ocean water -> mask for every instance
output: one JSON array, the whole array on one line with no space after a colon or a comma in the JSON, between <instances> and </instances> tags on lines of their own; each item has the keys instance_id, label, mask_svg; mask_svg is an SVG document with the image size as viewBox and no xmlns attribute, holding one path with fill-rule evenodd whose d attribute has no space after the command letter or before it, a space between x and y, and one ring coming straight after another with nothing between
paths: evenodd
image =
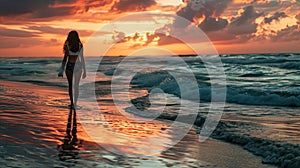
<instances>
[{"instance_id":1,"label":"ocean water","mask_svg":"<svg viewBox=\"0 0 300 168\"><path fill-rule=\"evenodd\" d=\"M223 122L236 122L250 124L246 126L236 127L231 130L241 135L247 134L247 136L265 139L276 142L281 142L296 145L300 144L300 64L300 54L249 54L237 55L220 55L222 65L222 69L215 69L216 73L223 69L226 76L226 84L220 83L215 85L222 87L226 86L226 93L216 93L226 97L225 105L222 118ZM117 86L128 83L131 101L135 100L146 95L152 91L158 89L157 97L153 96L152 104L160 105L162 99L168 99L168 104L164 108L164 112L171 114L176 113L181 106L180 102L193 97L199 93L201 99L197 100L201 107L199 113L207 113L212 96L211 89L211 79L219 77L209 73L209 66L199 57L192 56L190 57L170 57L170 59L159 59L159 57L137 57L124 61L124 57L103 57L99 58L93 57L86 58L86 63L89 77L85 80L84 85L95 83L95 90L98 102L103 100L103 82L107 87L115 77L118 81ZM46 86L56 87L64 90L67 86L66 79L57 78L57 71L61 62L61 58L4 58L0 60L0 79L2 80L23 82ZM185 82L185 73L180 72L187 70L192 73L197 83L197 88L187 88L183 90L179 87L178 81ZM183 60L187 66L178 66L178 62L171 60L174 58ZM128 92L122 90L116 95L121 98L126 97ZM130 113L130 107L124 107L125 111ZM171 75L178 72L177 77ZM157 67L153 66L156 62L157 60ZM121 66L119 64L123 62L126 62ZM90 77L95 74L95 78ZM160 94L163 90L164 95ZM192 99L190 101L196 101Z\"/></svg>"},{"instance_id":2,"label":"ocean water","mask_svg":"<svg viewBox=\"0 0 300 168\"><path fill-rule=\"evenodd\" d=\"M227 90L226 95L226 102L231 103L247 105L252 105L290 107L300 107L300 63L299 54L249 54L247 55L221 55L221 59L225 70ZM21 58L17 59L0 59L0 78L4 80L8 80L26 82L37 84L64 87L66 86L66 81L57 78L57 72L61 59L55 58ZM172 75L167 73L163 70L151 70L147 69L140 72L133 79L132 83L140 86L165 88L164 91L171 94L180 95L180 91ZM210 92L210 78L207 72L205 65L199 57L184 57L183 59L188 65L190 69L194 74L199 86L199 92L203 100L209 101L211 97ZM113 75L116 67L123 57L101 58L100 66L97 72L102 72L108 76ZM88 58L87 61L88 70L90 65L94 67L99 58ZM134 64L147 63L147 59L139 58L141 60L129 62L134 68ZM174 71L180 71L179 67L174 66ZM95 69L90 69L90 71L95 71Z\"/></svg>"}]
</instances>

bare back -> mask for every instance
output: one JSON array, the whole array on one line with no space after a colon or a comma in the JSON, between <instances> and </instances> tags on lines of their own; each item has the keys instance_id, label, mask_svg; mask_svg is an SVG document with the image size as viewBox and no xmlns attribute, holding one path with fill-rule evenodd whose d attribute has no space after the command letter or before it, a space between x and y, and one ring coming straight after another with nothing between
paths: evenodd
<instances>
[{"instance_id":1,"label":"bare back","mask_svg":"<svg viewBox=\"0 0 300 168\"><path fill-rule=\"evenodd\" d=\"M65 52L67 53L65 53L68 57L68 62L73 63L75 63L76 62L78 58L81 53L80 53L82 49L82 46L80 46L79 50L77 52L73 52L68 48L70 48L68 44L66 44L66 48Z\"/></svg>"}]
</instances>

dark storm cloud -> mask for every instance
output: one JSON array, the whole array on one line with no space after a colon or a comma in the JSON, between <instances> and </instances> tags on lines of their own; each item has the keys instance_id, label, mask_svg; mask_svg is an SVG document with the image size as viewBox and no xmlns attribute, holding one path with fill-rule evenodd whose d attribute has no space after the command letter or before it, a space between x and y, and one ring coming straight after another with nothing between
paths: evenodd
<instances>
[{"instance_id":1,"label":"dark storm cloud","mask_svg":"<svg viewBox=\"0 0 300 168\"><path fill-rule=\"evenodd\" d=\"M209 18L211 17L207 18L198 26L204 31L217 31L223 29L228 25L228 21L225 19L220 18L216 19L217 18Z\"/></svg>"},{"instance_id":2,"label":"dark storm cloud","mask_svg":"<svg viewBox=\"0 0 300 168\"><path fill-rule=\"evenodd\" d=\"M194 17L198 15L199 16L201 17L203 13L201 12L197 12L192 10L188 7L184 7L186 8L183 8L176 12L178 13L175 13L179 16L184 18L187 19L187 20L192 22Z\"/></svg>"},{"instance_id":3,"label":"dark storm cloud","mask_svg":"<svg viewBox=\"0 0 300 168\"><path fill-rule=\"evenodd\" d=\"M18 15L22 14L31 13L42 8L43 9L49 5L50 5L50 2L48 1L30 0L26 1L14 0L2 0L1 2L0 11L0 15L3 16Z\"/></svg>"},{"instance_id":4,"label":"dark storm cloud","mask_svg":"<svg viewBox=\"0 0 300 168\"><path fill-rule=\"evenodd\" d=\"M273 16L269 17L266 17L264 20L265 23L270 24L273 20L277 20L277 21L281 18L287 17L287 15L283 12L276 12Z\"/></svg>"},{"instance_id":5,"label":"dark storm cloud","mask_svg":"<svg viewBox=\"0 0 300 168\"><path fill-rule=\"evenodd\" d=\"M258 25L255 21L258 17L262 15L262 13L257 12L254 7L251 5L244 8L243 11L240 16L238 16L232 19L231 22L226 24L226 20L222 20L218 19L218 21L216 20L210 19L210 21L206 21L204 20L200 25L200 27L206 28L208 30L205 30L209 38L214 41L222 41L222 43L230 44L235 43L242 43L246 42L255 37L254 33L256 33ZM211 31L214 30L218 30L218 27L220 31Z\"/></svg>"},{"instance_id":6,"label":"dark storm cloud","mask_svg":"<svg viewBox=\"0 0 300 168\"><path fill-rule=\"evenodd\" d=\"M209 17L219 17L224 11L227 8L228 4L232 2L232 0L211 0L209 1L205 1L202 8L200 8L197 10L192 9L192 7L191 3L188 3L186 7L181 8L177 13L177 15L182 17L190 21L193 21L193 18L200 18L204 16L208 18Z\"/></svg>"},{"instance_id":7,"label":"dark storm cloud","mask_svg":"<svg viewBox=\"0 0 300 168\"><path fill-rule=\"evenodd\" d=\"M36 11L38 12L33 13L33 17L36 18L45 18L59 16L67 16L73 14L75 14L77 9L76 9L73 7L61 7L57 8L48 8L44 10Z\"/></svg>"},{"instance_id":8,"label":"dark storm cloud","mask_svg":"<svg viewBox=\"0 0 300 168\"><path fill-rule=\"evenodd\" d=\"M212 0L210 1L206 1L205 16L208 17L212 16L214 17L218 17L223 13L226 8L227 8L228 4L232 2L232 0Z\"/></svg>"},{"instance_id":9,"label":"dark storm cloud","mask_svg":"<svg viewBox=\"0 0 300 168\"><path fill-rule=\"evenodd\" d=\"M209 1L199 1L203 4L193 8L191 3L187 3L187 5L176 12L176 16L174 20L173 24L167 24L163 27L155 31L155 33L148 33L146 37L146 43L143 45L147 45L153 42L157 42L158 45L165 45L170 44L181 43L183 42L172 36L182 36L182 32L187 32L189 35L188 40L198 42L200 39L194 39L193 32L188 30L188 26L192 23L199 24L198 26L205 31L215 31L220 30L226 28L228 24L227 20L220 17L220 16L232 1L233 0L211 0ZM204 18L204 21L200 24L196 20L199 18Z\"/></svg>"},{"instance_id":10,"label":"dark storm cloud","mask_svg":"<svg viewBox=\"0 0 300 168\"><path fill-rule=\"evenodd\" d=\"M142 11L147 10L145 9L154 5L156 5L156 1L154 0L119 0L121 1L116 1L111 8L112 11L124 12L125 11Z\"/></svg>"},{"instance_id":11,"label":"dark storm cloud","mask_svg":"<svg viewBox=\"0 0 300 168\"><path fill-rule=\"evenodd\" d=\"M244 11L241 16L233 20L232 24L237 25L241 25L246 24L250 22L253 22L256 18L260 16L261 14L256 12L254 7L252 6L248 6L244 8Z\"/></svg>"},{"instance_id":12,"label":"dark storm cloud","mask_svg":"<svg viewBox=\"0 0 300 168\"><path fill-rule=\"evenodd\" d=\"M244 8L244 11L240 17L234 19L229 26L229 30L228 31L233 34L239 35L240 34L251 34L256 32L258 24L255 23L256 18L257 18L263 14L261 13L257 13L253 6L248 6Z\"/></svg>"},{"instance_id":13,"label":"dark storm cloud","mask_svg":"<svg viewBox=\"0 0 300 168\"><path fill-rule=\"evenodd\" d=\"M213 27L215 26L221 29L221 25L226 23L228 21L224 19L220 19L220 21L217 21L219 17L224 11L232 0L212 0L208 1L204 1L203 6L197 10L193 9L191 3L188 3L186 7L181 8L176 14L179 16L184 18L193 23L195 18L200 18L205 17L205 23L202 24L202 27L206 29L208 25L209 26ZM189 25L190 23L181 19L175 19L174 23L175 27L179 27L183 28Z\"/></svg>"},{"instance_id":14,"label":"dark storm cloud","mask_svg":"<svg viewBox=\"0 0 300 168\"><path fill-rule=\"evenodd\" d=\"M85 2L84 0L85 6L85 11L87 11L91 8L96 7L103 6L113 3L114 0L86 0Z\"/></svg>"},{"instance_id":15,"label":"dark storm cloud","mask_svg":"<svg viewBox=\"0 0 300 168\"><path fill-rule=\"evenodd\" d=\"M75 12L75 7L53 7L53 5L58 4L69 4L76 1L72 0L42 0L44 1L38 0L28 0L24 1L16 0L3 0L1 1L0 12L0 16L15 16L25 14L30 14L35 18L41 18L57 16L62 16L71 14Z\"/></svg>"}]
</instances>

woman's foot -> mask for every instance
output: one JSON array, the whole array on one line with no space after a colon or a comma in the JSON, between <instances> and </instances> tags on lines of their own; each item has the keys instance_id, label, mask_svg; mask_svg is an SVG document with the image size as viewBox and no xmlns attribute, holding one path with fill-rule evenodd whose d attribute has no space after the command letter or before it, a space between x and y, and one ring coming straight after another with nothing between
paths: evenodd
<instances>
[{"instance_id":1,"label":"woman's foot","mask_svg":"<svg viewBox=\"0 0 300 168\"><path fill-rule=\"evenodd\" d=\"M71 135L66 135L64 138L64 142L69 142L71 139L72 138Z\"/></svg>"},{"instance_id":2,"label":"woman's foot","mask_svg":"<svg viewBox=\"0 0 300 168\"><path fill-rule=\"evenodd\" d=\"M78 142L77 136L73 136L73 139L72 137L71 143L75 144L76 143Z\"/></svg>"}]
</instances>

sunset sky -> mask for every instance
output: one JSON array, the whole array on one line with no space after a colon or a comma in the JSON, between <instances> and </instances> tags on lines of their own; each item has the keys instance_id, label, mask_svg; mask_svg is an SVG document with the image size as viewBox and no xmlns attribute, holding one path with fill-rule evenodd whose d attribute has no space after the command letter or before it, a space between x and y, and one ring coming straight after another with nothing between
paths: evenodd
<instances>
[{"instance_id":1,"label":"sunset sky","mask_svg":"<svg viewBox=\"0 0 300 168\"><path fill-rule=\"evenodd\" d=\"M144 48L160 48L176 54L192 54L193 52L189 46L199 42L200 49L204 51L208 41L201 39L205 36L211 41L218 53L300 53L300 0L184 0L94 0L2 0L0 8L0 57L21 56L62 56L62 47L67 35L70 30L77 30L84 45L94 43L94 48L86 47L85 54L89 56L97 56L97 53L103 53L107 46L111 46L110 51L105 51L105 55L130 55ZM194 35L195 27L204 33L202 38ZM175 38L184 34L186 41ZM188 20L190 22L182 22L178 17ZM166 54L163 52L159 52L152 55ZM146 54L151 55L151 51Z\"/></svg>"}]
</instances>

